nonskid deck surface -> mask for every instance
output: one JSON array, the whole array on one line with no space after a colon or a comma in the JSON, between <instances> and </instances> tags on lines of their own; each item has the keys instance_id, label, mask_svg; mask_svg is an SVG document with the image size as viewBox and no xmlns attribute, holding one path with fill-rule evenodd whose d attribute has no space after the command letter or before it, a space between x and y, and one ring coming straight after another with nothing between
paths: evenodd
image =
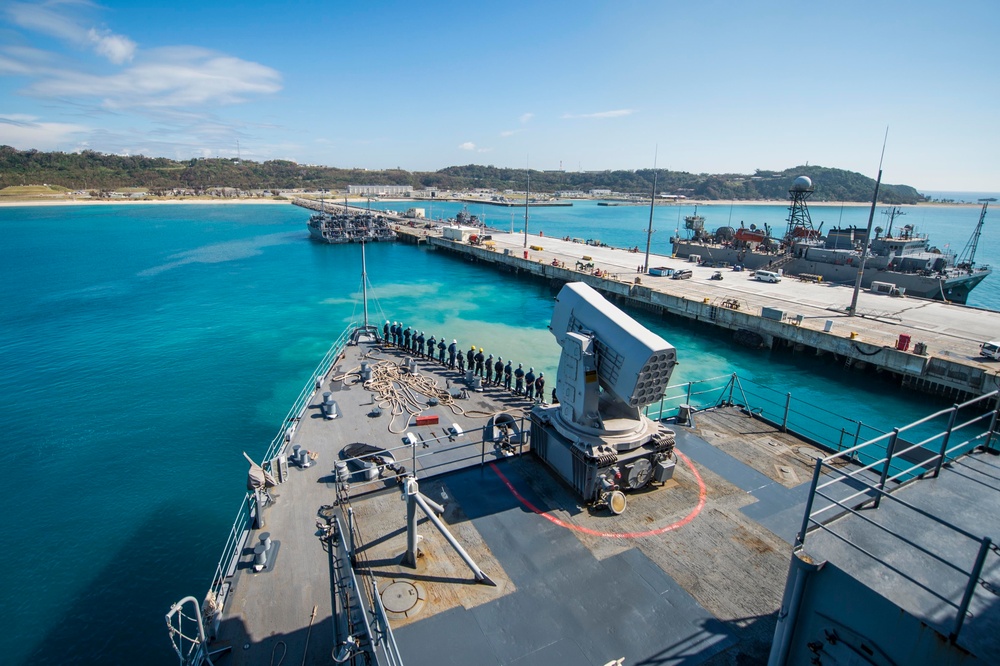
<instances>
[{"instance_id":1,"label":"nonskid deck surface","mask_svg":"<svg viewBox=\"0 0 1000 666\"><path fill-rule=\"evenodd\" d=\"M680 457L673 481L629 495L629 508L620 517L582 505L578 496L530 453L509 458L480 443L487 414L503 410L519 415L526 402L497 388L456 400L460 413L443 404L425 411L440 415L438 426L405 427L427 439L445 434L448 423L458 423L469 443L468 451L442 465L432 454L448 440L416 447L421 492L445 507L444 522L497 587L477 584L468 568L427 520L420 521L420 553L415 570L399 564L406 547L406 505L394 480L381 482L369 492L352 485L352 507L364 545L359 545L358 570L376 580L390 614L405 664L605 664L623 658L625 663L726 663L736 652L752 659L766 658L788 566L789 540L801 521L803 493L782 469L807 482L792 458L808 457L806 445L731 408L698 414L695 428L676 427ZM390 433L389 413L371 417L372 395L349 374L362 360L401 363L403 354L365 343L351 348L330 373L342 417L325 421L318 408L329 381L316 393L291 442L317 454L316 464L307 469L289 468L289 479L276 489L277 501L265 511L265 529L279 546L273 566L258 574L248 569L258 534L251 536L219 634L234 646L233 654L216 663L268 664L286 648L291 660L328 664L332 648L331 558L320 528L335 497L333 466L342 447L359 441L383 448L399 447L407 418L397 418ZM441 388L459 375L422 360L421 372L436 377ZM755 447L759 454L732 456L697 435L700 428L714 444ZM409 447L394 455L409 470Z\"/></svg>"},{"instance_id":2,"label":"nonskid deck surface","mask_svg":"<svg viewBox=\"0 0 1000 666\"><path fill-rule=\"evenodd\" d=\"M807 537L804 552L817 561L829 561L921 621L947 636L954 628L955 608L961 601L980 546L926 516L933 516L976 536L988 536L996 544L1000 531L1000 457L978 451L949 463L938 478L926 478L898 489L893 496L907 505L885 499L877 510L869 508L858 515L845 515L828 525L833 534L820 529ZM1000 654L1000 614L997 609L1000 586L1000 554L992 548L985 557L979 585L975 586L958 644L979 656ZM944 560L937 560L926 553L934 553Z\"/></svg>"},{"instance_id":3,"label":"nonskid deck surface","mask_svg":"<svg viewBox=\"0 0 1000 666\"><path fill-rule=\"evenodd\" d=\"M298 446L312 453L315 461L309 468L288 465L288 479L270 492L276 501L264 510L265 527L253 533L244 548L218 638L234 647L228 663L267 665L278 661L284 648L297 664L308 647L307 663L329 663L333 642L331 624L331 558L323 536L324 510L337 500L334 467L342 449L351 443L364 443L389 450L407 470L411 470L413 448L403 444L403 433L412 432L427 443L416 448L418 474L423 477L501 457L492 445L481 446L481 431L489 415L504 411L519 418L528 401L493 387L481 392L471 391L454 401L455 409L445 404L425 408L421 414L438 414L439 424L416 427L408 414L393 414L392 406L384 402L381 416L372 415L380 400L364 387L357 372L363 362L399 366L411 355L364 340L347 348L312 396L286 450ZM405 503L399 501L398 486L390 471L389 477L366 484L353 483L352 493L369 492L392 499L383 522L405 531ZM420 375L434 381L444 393L450 388L461 389L460 375L426 359L417 360ZM272 563L261 573L252 573L253 549L261 532L268 532L278 551ZM335 399L341 416L332 420L325 419L320 408L326 391ZM435 443L429 440L446 435L450 425L457 424L468 435ZM366 538L374 526L360 526ZM309 629L314 605L317 612Z\"/></svg>"}]
</instances>

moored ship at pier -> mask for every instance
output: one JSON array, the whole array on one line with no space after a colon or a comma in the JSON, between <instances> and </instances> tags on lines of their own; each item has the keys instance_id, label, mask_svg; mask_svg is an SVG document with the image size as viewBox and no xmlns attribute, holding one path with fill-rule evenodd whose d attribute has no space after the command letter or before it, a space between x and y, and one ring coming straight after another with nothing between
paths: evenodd
<instances>
[{"instance_id":1,"label":"moored ship at pier","mask_svg":"<svg viewBox=\"0 0 1000 666\"><path fill-rule=\"evenodd\" d=\"M870 240L866 229L857 227L835 228L824 236L819 228L813 227L805 200L813 190L809 178L799 177L792 186L787 231L779 238L772 237L770 229L722 227L711 233L705 231L703 216L693 215L684 219L689 238L672 237L673 254L683 258L698 257L699 261L711 265L740 265L748 269L781 270L790 275L803 275L833 283L854 284L863 262L861 288L870 289L877 283L890 284L906 295L964 304L974 288L993 272L989 266L977 266L975 262L976 247L985 219L989 202L984 204L966 254L962 256L930 246L928 237L915 231L911 225L906 225L893 236L892 223L900 213L896 207L887 212L889 219L886 232L877 226Z\"/></svg>"},{"instance_id":2,"label":"moored ship at pier","mask_svg":"<svg viewBox=\"0 0 1000 666\"><path fill-rule=\"evenodd\" d=\"M324 210L310 216L308 223L311 240L333 244L357 242L374 242L395 240L396 234L392 228L390 218L380 213L349 211L345 208L342 212L329 213Z\"/></svg>"}]
</instances>

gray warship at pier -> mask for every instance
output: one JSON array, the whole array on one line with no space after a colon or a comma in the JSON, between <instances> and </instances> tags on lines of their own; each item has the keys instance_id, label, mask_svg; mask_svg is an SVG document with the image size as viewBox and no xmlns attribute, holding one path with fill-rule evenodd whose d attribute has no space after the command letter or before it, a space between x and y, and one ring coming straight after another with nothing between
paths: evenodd
<instances>
[{"instance_id":1,"label":"gray warship at pier","mask_svg":"<svg viewBox=\"0 0 1000 666\"><path fill-rule=\"evenodd\" d=\"M726 226L709 233L704 227L705 219L696 213L685 218L686 237L677 236L671 239L674 255L683 258L694 256L707 265L740 265L748 269L781 270L790 275L803 275L837 284L854 284L863 261L862 288L870 289L889 284L906 295L965 304L972 290L993 272L990 267L975 265L975 253L989 203L984 203L966 253L961 256L931 247L927 236L916 233L911 225L901 225L893 236L893 223L899 212L895 207L889 211L887 230L876 227L874 237L868 238L868 229L852 227L832 229L824 236L813 226L806 201L814 190L811 180L803 175L795 180L790 190L789 216L784 234L777 238L772 236L770 228L735 228Z\"/></svg>"}]
</instances>

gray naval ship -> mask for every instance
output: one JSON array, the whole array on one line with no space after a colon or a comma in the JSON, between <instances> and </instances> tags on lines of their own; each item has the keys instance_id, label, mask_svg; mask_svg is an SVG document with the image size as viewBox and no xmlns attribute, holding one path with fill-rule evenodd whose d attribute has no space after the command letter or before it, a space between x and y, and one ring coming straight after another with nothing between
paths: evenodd
<instances>
[{"instance_id":1,"label":"gray naval ship","mask_svg":"<svg viewBox=\"0 0 1000 666\"><path fill-rule=\"evenodd\" d=\"M701 263L778 271L815 280L855 285L860 265L864 264L861 288L963 304L967 302L970 292L992 272L989 266L977 266L975 261L976 248L984 223L989 202L984 201L979 220L970 241L968 254L961 256L931 247L927 236L915 233L911 225L904 225L893 233L893 224L900 211L895 207L888 211L887 229L875 228L873 237L869 238L868 229L853 227L831 229L825 237L812 223L806 200L815 191L809 177L799 176L790 189L789 216L785 233L779 238L772 238L770 228L743 228L721 227L711 234L704 229L705 218L696 214L684 218L688 238L675 237L671 239L674 255L684 258L696 257Z\"/></svg>"},{"instance_id":2,"label":"gray naval ship","mask_svg":"<svg viewBox=\"0 0 1000 666\"><path fill-rule=\"evenodd\" d=\"M170 640L182 664L512 664L620 666L646 664L993 664L1000 651L1000 561L995 543L1000 527L1000 475L994 429L1000 409L996 392L862 442L842 430L836 447L791 426L790 409L828 421L827 412L783 398L772 405L747 396L736 375L717 387L691 383L665 396L678 351L583 283L569 283L555 298L551 330L562 348L554 401L532 399L418 352L366 322L345 332L317 367L262 459L249 456L248 489L205 595L178 600L165 616Z\"/></svg>"},{"instance_id":3,"label":"gray naval ship","mask_svg":"<svg viewBox=\"0 0 1000 666\"><path fill-rule=\"evenodd\" d=\"M392 220L387 216L370 211L358 211L349 209L346 205L340 209L334 208L333 212L327 212L325 205L321 202L322 210L311 215L307 223L311 239L318 242L333 244L387 241L395 240L396 234L392 227Z\"/></svg>"}]
</instances>

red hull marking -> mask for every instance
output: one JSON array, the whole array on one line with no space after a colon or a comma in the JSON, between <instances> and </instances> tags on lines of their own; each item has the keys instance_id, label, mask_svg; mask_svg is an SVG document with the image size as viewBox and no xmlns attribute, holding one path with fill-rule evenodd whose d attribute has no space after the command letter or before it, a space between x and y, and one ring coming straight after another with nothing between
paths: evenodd
<instances>
[{"instance_id":1,"label":"red hull marking","mask_svg":"<svg viewBox=\"0 0 1000 666\"><path fill-rule=\"evenodd\" d=\"M561 527L594 536L609 538L616 538L633 539L654 536L678 529L694 520L703 508L706 502L707 491L702 478L690 459L680 451L675 449L675 453L682 459L694 475L699 487L699 497L697 505L686 517L669 525L651 530L638 532L603 532L568 523L558 518L540 510L519 493L511 482L494 463L490 463L490 467L504 483L512 494L527 508L538 515Z\"/></svg>"}]
</instances>

